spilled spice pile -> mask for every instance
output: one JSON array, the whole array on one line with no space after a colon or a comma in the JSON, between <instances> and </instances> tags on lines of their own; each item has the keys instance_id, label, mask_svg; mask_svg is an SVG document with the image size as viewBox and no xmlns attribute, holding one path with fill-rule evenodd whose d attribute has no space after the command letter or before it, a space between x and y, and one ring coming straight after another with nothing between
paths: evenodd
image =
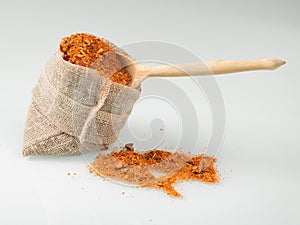
<instances>
[{"instance_id":1,"label":"spilled spice pile","mask_svg":"<svg viewBox=\"0 0 300 225\"><path fill-rule=\"evenodd\" d=\"M122 63L118 57L116 50L110 46L108 42L93 35L84 33L78 33L76 34L72 34L71 36L63 38L60 44L60 49L63 54L64 52L64 59L69 62L78 65L95 69L102 75L110 78L114 82L124 85L129 85L132 80L132 76L122 69Z\"/></svg>"},{"instance_id":2,"label":"spilled spice pile","mask_svg":"<svg viewBox=\"0 0 300 225\"><path fill-rule=\"evenodd\" d=\"M118 180L136 184L142 187L147 187L160 189L171 196L176 197L181 197L183 196L174 189L174 184L184 181L194 180L209 183L217 183L219 179L215 166L216 158L215 158L201 154L201 155L192 156L182 153L177 152L173 153L162 150L149 150L143 153L134 152L134 150L128 148L123 150L122 150L105 155L99 154L96 159L89 168L91 173L100 176L113 178ZM164 174L159 176L155 176L156 173Z\"/></svg>"}]
</instances>

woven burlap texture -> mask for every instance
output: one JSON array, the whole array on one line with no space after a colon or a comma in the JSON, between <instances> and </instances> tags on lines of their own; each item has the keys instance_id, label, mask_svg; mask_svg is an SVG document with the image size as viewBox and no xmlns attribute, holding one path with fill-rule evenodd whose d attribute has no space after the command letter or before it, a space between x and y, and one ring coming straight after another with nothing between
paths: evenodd
<instances>
[{"instance_id":1,"label":"woven burlap texture","mask_svg":"<svg viewBox=\"0 0 300 225\"><path fill-rule=\"evenodd\" d=\"M119 133L125 124L132 110L134 104L140 96L140 90L128 87L112 82L108 79L102 76L95 70L72 64L64 60L61 52L57 50L46 65L33 91L32 99L26 121L24 133L24 143L23 156L36 155L57 155L80 154L81 152L102 149L104 145L113 143L117 140Z\"/></svg>"}]
</instances>

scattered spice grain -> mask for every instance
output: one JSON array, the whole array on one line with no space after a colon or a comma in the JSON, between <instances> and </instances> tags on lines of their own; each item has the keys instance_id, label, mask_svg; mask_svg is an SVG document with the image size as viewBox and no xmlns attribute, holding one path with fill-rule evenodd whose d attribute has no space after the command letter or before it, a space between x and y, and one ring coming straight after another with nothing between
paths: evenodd
<instances>
[{"instance_id":1,"label":"scattered spice grain","mask_svg":"<svg viewBox=\"0 0 300 225\"><path fill-rule=\"evenodd\" d=\"M107 155L99 154L96 159L92 164L90 168L90 172L100 176L109 177L122 181L136 184L142 187L156 188L162 190L169 195L175 197L182 197L182 195L175 190L174 185L179 182L193 180L209 183L217 183L219 179L215 166L216 158L211 157L203 154L194 156L192 156L182 153L177 152L173 153L162 150L149 150L143 153L139 153L129 149L125 149L113 152ZM160 176L155 176L153 172L159 172L164 174Z\"/></svg>"},{"instance_id":2,"label":"scattered spice grain","mask_svg":"<svg viewBox=\"0 0 300 225\"><path fill-rule=\"evenodd\" d=\"M127 143L126 145L125 143L125 147L127 150L131 150L134 151L133 143Z\"/></svg>"},{"instance_id":3,"label":"scattered spice grain","mask_svg":"<svg viewBox=\"0 0 300 225\"><path fill-rule=\"evenodd\" d=\"M116 50L106 41L93 35L85 33L76 33L62 39L60 46L60 50L64 55L64 59L69 62L78 65L95 69L102 75L110 78L114 82L124 85L128 85L131 83L132 79L131 75L127 72L121 69L122 63L118 58Z\"/></svg>"}]
</instances>

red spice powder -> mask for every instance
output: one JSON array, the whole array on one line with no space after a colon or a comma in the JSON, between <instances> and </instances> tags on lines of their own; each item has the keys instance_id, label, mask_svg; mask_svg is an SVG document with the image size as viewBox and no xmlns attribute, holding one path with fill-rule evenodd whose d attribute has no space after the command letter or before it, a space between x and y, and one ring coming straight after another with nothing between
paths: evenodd
<instances>
[{"instance_id":1,"label":"red spice powder","mask_svg":"<svg viewBox=\"0 0 300 225\"><path fill-rule=\"evenodd\" d=\"M169 195L175 197L182 197L182 195L175 190L174 185L179 182L184 181L194 180L209 183L217 183L219 179L215 166L216 158L215 158L201 154L201 155L192 156L177 152L173 153L162 150L150 150L143 153L139 153L129 149L122 150L105 155L99 154L96 159L92 164L90 168L90 172L100 176L109 177L122 181L137 184L142 187L147 187L160 189ZM163 173L163 176L156 177L154 173L156 172Z\"/></svg>"},{"instance_id":2,"label":"red spice powder","mask_svg":"<svg viewBox=\"0 0 300 225\"><path fill-rule=\"evenodd\" d=\"M110 78L114 82L124 85L129 85L132 81L132 76L122 69L122 63L119 59L116 50L110 46L108 42L103 39L97 37L93 35L84 33L76 33L78 34L73 34L68 37L63 38L60 44L60 49L63 54L64 52L64 59L69 62L78 65L95 69L102 75Z\"/></svg>"}]
</instances>

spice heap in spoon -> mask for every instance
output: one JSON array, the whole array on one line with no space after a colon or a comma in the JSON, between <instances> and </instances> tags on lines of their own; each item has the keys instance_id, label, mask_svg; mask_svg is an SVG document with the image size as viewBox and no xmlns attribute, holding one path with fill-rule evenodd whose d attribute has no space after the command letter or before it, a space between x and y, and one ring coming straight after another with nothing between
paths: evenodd
<instances>
[{"instance_id":1,"label":"spice heap in spoon","mask_svg":"<svg viewBox=\"0 0 300 225\"><path fill-rule=\"evenodd\" d=\"M63 38L60 47L61 52L64 53L64 59L69 62L78 65L95 69L102 75L110 78L114 82L124 85L128 86L132 80L132 76L126 71L122 70L122 63L118 57L116 50L106 41L93 35L88 34L84 33L76 33L78 34L73 34L68 37Z\"/></svg>"}]
</instances>

